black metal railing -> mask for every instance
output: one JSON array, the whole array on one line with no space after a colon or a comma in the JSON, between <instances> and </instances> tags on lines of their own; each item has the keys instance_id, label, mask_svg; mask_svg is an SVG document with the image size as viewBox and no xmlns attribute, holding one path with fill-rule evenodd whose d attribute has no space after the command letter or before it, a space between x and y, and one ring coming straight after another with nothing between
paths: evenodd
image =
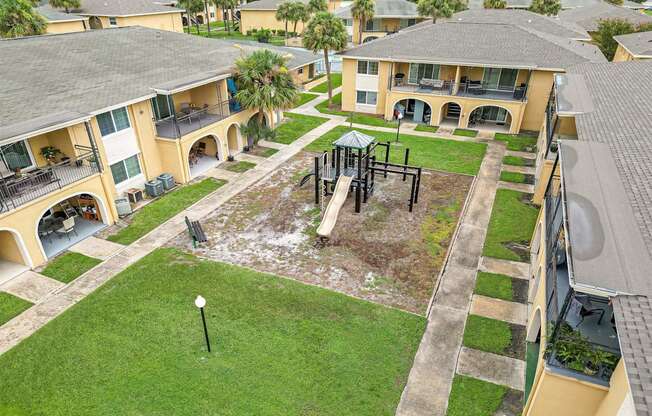
<instances>
[{"instance_id":1,"label":"black metal railing","mask_svg":"<svg viewBox=\"0 0 652 416\"><path fill-rule=\"evenodd\" d=\"M185 135L220 121L242 110L241 104L232 99L210 106L208 105L198 109L189 109L155 122L158 137L179 139Z\"/></svg>"},{"instance_id":2,"label":"black metal railing","mask_svg":"<svg viewBox=\"0 0 652 416\"><path fill-rule=\"evenodd\" d=\"M441 95L476 96L491 99L513 100L522 101L526 99L527 91L527 87L524 83L521 86L508 88L504 87L499 87L478 81L469 81L458 83L453 81L422 79L416 84L408 83L406 79L401 77L394 77L391 87L397 90L411 90L415 92Z\"/></svg>"},{"instance_id":3,"label":"black metal railing","mask_svg":"<svg viewBox=\"0 0 652 416\"><path fill-rule=\"evenodd\" d=\"M405 82L404 78L394 78L392 87L396 87L397 90L404 89L410 89L420 93L428 93L438 95L453 95L456 83L454 81L430 80L422 79L416 84L410 84Z\"/></svg>"},{"instance_id":4,"label":"black metal railing","mask_svg":"<svg viewBox=\"0 0 652 416\"><path fill-rule=\"evenodd\" d=\"M100 172L99 162L92 148L84 146L76 145L75 148L83 152L73 158L51 165L40 168L13 178L0 178L0 212L7 212L17 208L38 198L61 189L66 186Z\"/></svg>"}]
</instances>

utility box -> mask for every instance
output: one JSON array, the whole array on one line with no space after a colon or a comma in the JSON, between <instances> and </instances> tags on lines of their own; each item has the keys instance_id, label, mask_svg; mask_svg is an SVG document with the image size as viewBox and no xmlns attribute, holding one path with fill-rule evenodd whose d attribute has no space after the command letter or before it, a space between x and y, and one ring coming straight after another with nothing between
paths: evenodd
<instances>
[{"instance_id":1,"label":"utility box","mask_svg":"<svg viewBox=\"0 0 652 416\"><path fill-rule=\"evenodd\" d=\"M149 181L145 183L145 189L147 194L151 197L157 197L163 194L164 192L164 186L162 182L160 180L156 179L156 180Z\"/></svg>"},{"instance_id":2,"label":"utility box","mask_svg":"<svg viewBox=\"0 0 652 416\"><path fill-rule=\"evenodd\" d=\"M162 182L163 186L166 191L173 188L175 185L174 177L171 174L167 173L161 173L157 178L158 180Z\"/></svg>"}]
</instances>

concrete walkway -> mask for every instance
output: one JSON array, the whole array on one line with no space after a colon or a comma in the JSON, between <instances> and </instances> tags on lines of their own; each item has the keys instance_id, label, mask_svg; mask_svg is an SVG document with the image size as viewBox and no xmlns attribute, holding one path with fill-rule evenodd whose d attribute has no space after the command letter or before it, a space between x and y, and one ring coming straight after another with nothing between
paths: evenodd
<instances>
[{"instance_id":1,"label":"concrete walkway","mask_svg":"<svg viewBox=\"0 0 652 416\"><path fill-rule=\"evenodd\" d=\"M440 277L428 317L428 324L417 353L398 407L396 414L400 416L443 416L446 412L451 387L462 345L462 338L467 315L470 309L476 274L481 257L485 237L490 218L505 147L495 142L489 142L487 152L460 220L449 254L448 261Z\"/></svg>"},{"instance_id":2,"label":"concrete walkway","mask_svg":"<svg viewBox=\"0 0 652 416\"><path fill-rule=\"evenodd\" d=\"M124 245L123 245L106 240L91 236L76 244L69 248L68 250L72 252L76 252L87 256L102 260L106 260L124 248Z\"/></svg>"},{"instance_id":3,"label":"concrete walkway","mask_svg":"<svg viewBox=\"0 0 652 416\"><path fill-rule=\"evenodd\" d=\"M51 293L65 286L65 284L40 274L33 271L27 271L0 286L0 291L8 293L26 300L32 303L37 303L46 297Z\"/></svg>"},{"instance_id":4,"label":"concrete walkway","mask_svg":"<svg viewBox=\"0 0 652 416\"><path fill-rule=\"evenodd\" d=\"M522 183L517 183L502 181L501 180L498 184L500 188L513 190L526 193L533 193L534 191L534 185Z\"/></svg>"},{"instance_id":5,"label":"concrete walkway","mask_svg":"<svg viewBox=\"0 0 652 416\"><path fill-rule=\"evenodd\" d=\"M525 362L521 360L463 347L461 348L457 373L464 375L487 381L496 384L504 385L513 389L523 391L524 387Z\"/></svg>"},{"instance_id":6,"label":"concrete walkway","mask_svg":"<svg viewBox=\"0 0 652 416\"><path fill-rule=\"evenodd\" d=\"M305 146L341 123L342 117L335 117L314 129L249 170L239 175L215 192L175 216L132 244L118 251L105 261L47 297L37 304L0 327L0 354L6 352L47 323L85 297L111 278L152 251L162 246L171 238L185 230L184 216L194 219L204 218L239 193L265 177L300 151Z\"/></svg>"}]
</instances>

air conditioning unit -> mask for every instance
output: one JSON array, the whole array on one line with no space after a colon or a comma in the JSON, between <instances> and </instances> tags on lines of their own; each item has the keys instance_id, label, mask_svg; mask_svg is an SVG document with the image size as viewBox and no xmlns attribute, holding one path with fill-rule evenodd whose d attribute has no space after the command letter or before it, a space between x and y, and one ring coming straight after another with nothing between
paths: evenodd
<instances>
[{"instance_id":1,"label":"air conditioning unit","mask_svg":"<svg viewBox=\"0 0 652 416\"><path fill-rule=\"evenodd\" d=\"M151 197L157 197L163 194L164 190L164 186L162 182L160 180L156 179L156 180L149 181L145 183L145 189L147 194Z\"/></svg>"},{"instance_id":2,"label":"air conditioning unit","mask_svg":"<svg viewBox=\"0 0 652 416\"><path fill-rule=\"evenodd\" d=\"M119 216L121 217L129 215L133 212L132 209L131 205L128 199L126 198L119 198L115 200L116 208Z\"/></svg>"}]
</instances>

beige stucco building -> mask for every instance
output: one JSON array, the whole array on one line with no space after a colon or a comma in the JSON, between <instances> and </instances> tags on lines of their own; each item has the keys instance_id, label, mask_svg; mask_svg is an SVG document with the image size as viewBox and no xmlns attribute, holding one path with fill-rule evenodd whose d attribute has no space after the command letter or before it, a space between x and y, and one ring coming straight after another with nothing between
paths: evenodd
<instances>
[{"instance_id":1,"label":"beige stucco building","mask_svg":"<svg viewBox=\"0 0 652 416\"><path fill-rule=\"evenodd\" d=\"M171 174L175 183L184 184L242 150L247 141L240 133L240 126L256 115L256 111L244 109L233 97L238 88L232 77L235 59L260 48L252 43L235 43L137 27L17 39L0 43L0 55L14 57L10 64L1 68L3 78L20 87L0 92L3 107L0 113L0 281L24 269L39 266L68 246L115 222L119 214L117 199L127 196L137 197L133 190L142 190L146 182L164 173ZM313 53L273 47L289 58L288 68L299 80L317 58ZM20 71L14 66L35 61L29 58L52 49L63 51L61 55L48 57L47 71L22 66ZM75 234L61 236L48 225L58 219L68 218L72 215L75 219ZM281 120L281 110L265 115L265 122L272 127ZM49 91L46 95L41 87L45 81ZM86 58L90 54L96 57L92 62Z\"/></svg>"},{"instance_id":2,"label":"beige stucco building","mask_svg":"<svg viewBox=\"0 0 652 416\"><path fill-rule=\"evenodd\" d=\"M539 131L553 83L553 75L570 65L586 61L604 62L604 57L595 47L559 38L555 41L545 39L517 25L474 23L436 23L425 22L388 37L384 37L343 52L343 69L342 110L378 114L390 121L400 113L409 121L437 126L484 129L514 133L524 130Z\"/></svg>"},{"instance_id":3,"label":"beige stucco building","mask_svg":"<svg viewBox=\"0 0 652 416\"><path fill-rule=\"evenodd\" d=\"M532 240L530 310L527 333L528 349L536 352L535 359L527 361L526 398L524 415L593 416L644 416L652 413L652 365L649 359L652 349L652 286L650 279L652 231L649 226L651 164L647 161L652 149L648 138L652 128L640 103L652 97L652 84L639 81L652 77L652 66L643 62L598 63L571 66L565 74L557 74L539 141L535 201L541 204L539 220Z\"/></svg>"},{"instance_id":4,"label":"beige stucco building","mask_svg":"<svg viewBox=\"0 0 652 416\"><path fill-rule=\"evenodd\" d=\"M285 0L257 0L240 5L240 30L243 34L255 29L285 30L285 22L276 20L276 13L278 6ZM340 7L344 4L350 3L337 0L328 0L328 10L332 12ZM296 28L297 33L301 33L304 28L304 22L298 21ZM288 22L288 31L292 31L294 27L293 22ZM298 0L306 4L309 0Z\"/></svg>"}]
</instances>

